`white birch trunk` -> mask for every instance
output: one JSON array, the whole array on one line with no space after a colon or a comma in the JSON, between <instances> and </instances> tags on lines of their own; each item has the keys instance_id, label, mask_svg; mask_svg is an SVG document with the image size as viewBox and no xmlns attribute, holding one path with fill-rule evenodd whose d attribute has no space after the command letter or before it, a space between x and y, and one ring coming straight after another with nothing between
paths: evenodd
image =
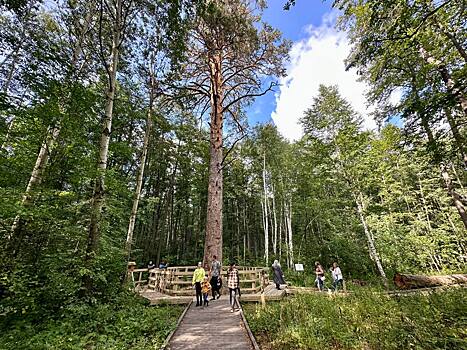
<instances>
[{"instance_id":1,"label":"white birch trunk","mask_svg":"<svg viewBox=\"0 0 467 350\"><path fill-rule=\"evenodd\" d=\"M46 168L50 154L53 149L61 130L61 121L59 120L55 125L48 128L46 137L41 146L38 153L35 164L22 199L21 205L26 206L30 204L32 199L31 195L34 188L41 183L44 170ZM74 49L71 64L73 68L75 66L82 52L81 46L85 35L89 27L93 12L89 11L79 38L76 43ZM17 215L11 227L11 232L8 236L8 239L11 239L18 227L21 219L21 215ZM10 131L13 126L14 120L12 120L10 124L5 142L2 146L2 150L6 146ZM63 103L59 106L62 110L64 108ZM71 97L68 95L67 100Z\"/></svg>"},{"instance_id":2,"label":"white birch trunk","mask_svg":"<svg viewBox=\"0 0 467 350\"><path fill-rule=\"evenodd\" d=\"M292 222L292 200L290 197L288 206L288 208L286 203L286 220L287 224L288 244L289 268L293 268L294 264L294 250L293 243Z\"/></svg>"},{"instance_id":3,"label":"white birch trunk","mask_svg":"<svg viewBox=\"0 0 467 350\"><path fill-rule=\"evenodd\" d=\"M276 214L275 197L274 188L273 186L272 204L273 224L273 252L276 257L277 255L277 219Z\"/></svg>"},{"instance_id":4,"label":"white birch trunk","mask_svg":"<svg viewBox=\"0 0 467 350\"><path fill-rule=\"evenodd\" d=\"M282 254L282 225L283 217L281 211L279 217L280 218L279 223L279 236L278 240L279 246L279 260L281 260Z\"/></svg>"},{"instance_id":5,"label":"white birch trunk","mask_svg":"<svg viewBox=\"0 0 467 350\"><path fill-rule=\"evenodd\" d=\"M97 172L91 204L91 215L85 259L85 266L89 269L92 262L99 243L100 229L102 210L105 198L105 178L108 160L108 152L112 126L113 113L116 85L116 81L119 58L119 50L121 42L122 20L122 0L116 0L113 26L112 31L112 46L108 69L108 85L106 93L105 108L105 116L103 122L100 142L97 168ZM83 275L83 285L85 293L90 293L92 289L92 280L89 274Z\"/></svg>"},{"instance_id":6,"label":"white birch trunk","mask_svg":"<svg viewBox=\"0 0 467 350\"><path fill-rule=\"evenodd\" d=\"M361 193L357 196L354 192L354 197L357 208L358 214L362 224L367 240L369 251L370 256L375 263L377 267L378 271L381 276L386 287L387 287L387 278L381 262L378 255L375 247L373 238L365 219L362 202L363 202Z\"/></svg>"},{"instance_id":7,"label":"white birch trunk","mask_svg":"<svg viewBox=\"0 0 467 350\"><path fill-rule=\"evenodd\" d=\"M142 153L140 159L140 167L139 167L136 181L136 185L133 203L129 221L129 225L127 233L126 246L126 253L129 258L131 253L131 248L133 240L133 235L137 212L141 195L145 167L152 124L153 104L153 95L150 98L150 105L148 111L146 123L146 128L144 137Z\"/></svg>"},{"instance_id":8,"label":"white birch trunk","mask_svg":"<svg viewBox=\"0 0 467 350\"><path fill-rule=\"evenodd\" d=\"M266 178L266 168L265 153L263 153L263 180L264 202L264 248L265 246L264 256L266 261L266 265L269 265L269 232L268 205L267 191Z\"/></svg>"}]
</instances>

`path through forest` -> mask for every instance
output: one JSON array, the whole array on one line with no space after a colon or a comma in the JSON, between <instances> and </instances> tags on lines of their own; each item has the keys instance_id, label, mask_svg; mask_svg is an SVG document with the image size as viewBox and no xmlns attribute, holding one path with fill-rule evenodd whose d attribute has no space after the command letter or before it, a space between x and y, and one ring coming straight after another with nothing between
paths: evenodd
<instances>
[{"instance_id":1,"label":"path through forest","mask_svg":"<svg viewBox=\"0 0 467 350\"><path fill-rule=\"evenodd\" d=\"M210 301L208 308L196 307L193 302L190 306L172 337L166 349L171 350L252 350L253 346L242 318L241 311L231 312L228 296L224 295L218 300Z\"/></svg>"}]
</instances>

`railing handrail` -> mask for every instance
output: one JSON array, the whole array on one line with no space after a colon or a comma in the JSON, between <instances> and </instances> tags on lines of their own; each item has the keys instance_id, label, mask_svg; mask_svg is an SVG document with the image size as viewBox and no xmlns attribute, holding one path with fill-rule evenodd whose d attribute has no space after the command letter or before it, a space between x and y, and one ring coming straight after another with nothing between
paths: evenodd
<instances>
[{"instance_id":1,"label":"railing handrail","mask_svg":"<svg viewBox=\"0 0 467 350\"><path fill-rule=\"evenodd\" d=\"M183 295L187 293L192 293L191 284L191 275L198 266L173 266L163 269L156 268L152 269L145 268L132 270L133 274L138 273L139 275L137 280L133 277L135 283L135 287L141 287L146 286L152 289L160 291L164 293L179 295ZM256 293L263 290L264 286L268 283L269 268L264 267L237 266L240 277L240 283L252 284L250 286L243 289L247 292L251 292ZM147 280L142 280L142 275L145 271L149 273ZM228 266L222 267L222 275L225 276Z\"/></svg>"}]
</instances>

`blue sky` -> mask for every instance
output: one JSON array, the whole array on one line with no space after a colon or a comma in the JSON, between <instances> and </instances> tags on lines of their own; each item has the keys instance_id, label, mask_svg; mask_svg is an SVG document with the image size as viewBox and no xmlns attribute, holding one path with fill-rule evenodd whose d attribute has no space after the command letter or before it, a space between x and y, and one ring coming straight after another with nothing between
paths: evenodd
<instances>
[{"instance_id":1,"label":"blue sky","mask_svg":"<svg viewBox=\"0 0 467 350\"><path fill-rule=\"evenodd\" d=\"M254 125L259 122L267 122L273 120L280 133L289 140L296 140L303 136L299 121L306 109L310 107L313 99L316 95L320 84L331 85L337 85L341 94L364 119L363 128L368 129L375 129L376 125L370 114L376 107L368 105L365 96L369 86L361 81L354 70L346 71L344 62L350 51L350 46L346 33L336 30L335 25L339 13L331 7L331 1L309 0L298 0L296 6L287 11L282 10L285 0L269 0L269 7L265 11L263 18L268 23L282 31L285 38L293 41L290 58L285 64L287 71L287 77L279 79L280 86L275 88L275 92L258 98L247 112L250 125ZM401 98L395 94L394 99Z\"/></svg>"},{"instance_id":2,"label":"blue sky","mask_svg":"<svg viewBox=\"0 0 467 350\"><path fill-rule=\"evenodd\" d=\"M283 10L283 6L286 0L268 0L268 8L264 11L263 20L279 30L283 33L283 37L296 42L305 38L307 34L305 28L310 25L318 26L321 24L323 15L331 11L331 1L309 0L299 0L296 5L288 11ZM274 93L268 93L268 94L256 100L248 115L249 123L253 125L259 122L267 122L271 121L271 114L275 107L275 100Z\"/></svg>"}]
</instances>

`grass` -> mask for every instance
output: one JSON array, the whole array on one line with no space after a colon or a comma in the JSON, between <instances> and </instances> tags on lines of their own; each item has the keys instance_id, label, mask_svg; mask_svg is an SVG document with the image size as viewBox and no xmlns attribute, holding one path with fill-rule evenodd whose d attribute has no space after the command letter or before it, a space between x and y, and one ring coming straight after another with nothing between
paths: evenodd
<instances>
[{"instance_id":1,"label":"grass","mask_svg":"<svg viewBox=\"0 0 467 350\"><path fill-rule=\"evenodd\" d=\"M380 350L411 349L415 350L456 349L467 349L467 290L463 288L436 293L426 296L421 295L398 297L390 297L376 293L369 289L361 288L350 296L320 294L314 295L300 295L279 303L269 303L264 309L260 305L250 304L245 305L245 314L252 330L263 349L285 350L318 349L343 350L347 349Z\"/></svg>"},{"instance_id":2,"label":"grass","mask_svg":"<svg viewBox=\"0 0 467 350\"><path fill-rule=\"evenodd\" d=\"M22 349L46 350L53 349L67 350L96 349L130 349L134 350L151 349L159 349L166 337L175 327L178 318L183 310L183 306L148 306L147 302L131 296L124 300L117 300L111 304L97 304L92 306L87 304L78 304L68 308L59 315L38 320L33 320L29 318L11 320L7 323L1 322L0 349L5 350Z\"/></svg>"}]
</instances>

